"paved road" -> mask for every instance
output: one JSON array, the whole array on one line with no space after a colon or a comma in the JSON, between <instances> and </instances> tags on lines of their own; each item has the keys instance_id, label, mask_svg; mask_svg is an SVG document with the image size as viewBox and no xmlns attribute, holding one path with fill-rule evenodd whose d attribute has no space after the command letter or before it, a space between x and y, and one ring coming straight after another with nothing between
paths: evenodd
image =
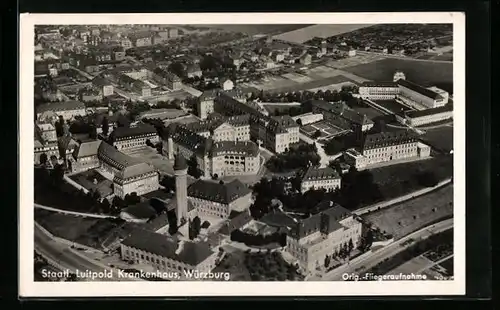
<instances>
[{"instance_id":1,"label":"paved road","mask_svg":"<svg viewBox=\"0 0 500 310\"><path fill-rule=\"evenodd\" d=\"M364 55L371 54L383 56L385 58L393 58L411 61L429 62L440 63L453 63L453 61L440 60L424 59L419 59L410 57L393 55L391 54L387 54L371 52L363 51L357 51L358 56L359 55Z\"/></svg>"},{"instance_id":2,"label":"paved road","mask_svg":"<svg viewBox=\"0 0 500 310\"><path fill-rule=\"evenodd\" d=\"M42 205L35 203L34 204L35 208L44 209L50 211L55 212L72 215L79 216L94 218L117 218L116 216L88 213L76 212L67 210L59 209Z\"/></svg>"},{"instance_id":3,"label":"paved road","mask_svg":"<svg viewBox=\"0 0 500 310\"><path fill-rule=\"evenodd\" d=\"M326 274L322 278L312 277L307 280L326 281L343 281L342 277L344 274L359 273L363 272L374 266L385 259L392 257L406 249L406 248L414 243L403 245L403 243L411 239L416 240L423 240L433 235L447 230L453 228L453 219L449 219L429 226L413 233L372 253L372 254L358 259L354 259L348 264L339 267Z\"/></svg>"},{"instance_id":4,"label":"paved road","mask_svg":"<svg viewBox=\"0 0 500 310\"><path fill-rule=\"evenodd\" d=\"M76 254L67 246L54 240L39 228L35 225L35 231L34 235L35 239L34 246L35 244L35 250L44 257L55 262L74 273L77 270L84 272L87 270L95 272L100 272L104 271L104 268ZM115 281L119 280L115 277L110 279L99 279L102 281Z\"/></svg>"}]
</instances>

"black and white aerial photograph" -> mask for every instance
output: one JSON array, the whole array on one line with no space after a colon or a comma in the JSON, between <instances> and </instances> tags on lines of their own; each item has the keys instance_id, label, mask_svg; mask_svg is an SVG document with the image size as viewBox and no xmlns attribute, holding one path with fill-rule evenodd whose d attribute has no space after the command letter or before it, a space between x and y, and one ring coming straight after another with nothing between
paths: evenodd
<instances>
[{"instance_id":1,"label":"black and white aerial photograph","mask_svg":"<svg viewBox=\"0 0 500 310\"><path fill-rule=\"evenodd\" d=\"M379 21L354 24L334 23L295 24L292 19L281 24L205 23L153 23L139 14L137 20L128 18L123 24L94 23L86 15L62 25L55 14L40 23L34 22L27 41L27 68L34 69L24 87L31 98L24 98L26 133L24 137L34 162L22 162L25 171L32 170L32 199L20 207L29 226L32 261L27 277L36 285L53 285L62 294L70 281L111 288L113 282L127 282L139 288L143 282L155 281L160 287L185 283L183 294L207 281L235 281L234 286L254 284L255 295L264 294L265 283L296 282L320 286L332 282L349 285L350 291L374 283L396 289L401 281L455 282L458 255L454 225L466 221L462 214L455 220L457 197L455 191L463 191L465 174L456 175L457 158L454 149L464 153L463 136L454 138L455 119L465 112L465 96L455 94L457 74L454 58L464 59L465 50L456 51L456 19L434 18L436 22L392 23L380 13Z\"/></svg>"}]
</instances>

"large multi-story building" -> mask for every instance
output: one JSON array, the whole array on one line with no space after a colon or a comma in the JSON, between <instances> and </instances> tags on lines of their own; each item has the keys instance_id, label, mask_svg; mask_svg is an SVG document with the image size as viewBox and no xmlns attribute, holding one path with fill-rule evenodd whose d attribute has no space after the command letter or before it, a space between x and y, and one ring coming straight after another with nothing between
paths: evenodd
<instances>
[{"instance_id":1,"label":"large multi-story building","mask_svg":"<svg viewBox=\"0 0 500 310\"><path fill-rule=\"evenodd\" d=\"M411 131L401 130L402 131L382 132L374 134L368 134L363 140L360 147L347 150L344 157L349 164L353 165L358 169L363 169L372 165L394 161L420 158L424 158L430 156L430 147L418 141L417 137Z\"/></svg>"},{"instance_id":2,"label":"large multi-story building","mask_svg":"<svg viewBox=\"0 0 500 310\"><path fill-rule=\"evenodd\" d=\"M362 98L366 99L377 100L389 100L396 99L400 92L399 85L395 82L363 82L359 88L359 94Z\"/></svg>"},{"instance_id":3,"label":"large multi-story building","mask_svg":"<svg viewBox=\"0 0 500 310\"><path fill-rule=\"evenodd\" d=\"M299 126L291 117L280 117L274 118L263 114L259 111L255 109L248 104L234 98L228 94L222 92L214 99L215 107L215 111L221 114L228 115L249 115L250 127L250 135L252 140L257 141L258 144L276 153L281 153L285 152L293 141L298 142Z\"/></svg>"},{"instance_id":4,"label":"large multi-story building","mask_svg":"<svg viewBox=\"0 0 500 310\"><path fill-rule=\"evenodd\" d=\"M152 45L152 41L153 35L152 33L148 31L143 31L145 32L140 32L129 34L128 37L132 43L133 47L141 47L148 46Z\"/></svg>"},{"instance_id":5,"label":"large multi-story building","mask_svg":"<svg viewBox=\"0 0 500 310\"><path fill-rule=\"evenodd\" d=\"M74 151L71 159L71 167L73 172L80 172L97 168L102 175L108 179L113 181L113 191L116 196L123 198L128 194L135 193L142 195L159 189L159 173L150 165L140 161L121 152L108 143L100 141L92 141L82 142Z\"/></svg>"},{"instance_id":6,"label":"large multi-story building","mask_svg":"<svg viewBox=\"0 0 500 310\"><path fill-rule=\"evenodd\" d=\"M198 134L207 138L211 137L215 142L228 141L250 141L250 128L249 117L246 115L240 115L228 117L218 116L212 114L207 120L199 122L190 123L185 125L188 129Z\"/></svg>"},{"instance_id":7,"label":"large multi-story building","mask_svg":"<svg viewBox=\"0 0 500 310\"><path fill-rule=\"evenodd\" d=\"M325 210L306 219L296 220L296 224L291 228L291 232L287 237L287 244L285 250L295 258L302 269L307 272L311 273L315 270L324 267L325 257L331 256L342 248L348 246L351 242L355 249L358 245L362 232L362 223L356 220L350 211L330 201L324 201L319 208Z\"/></svg>"},{"instance_id":8,"label":"large multi-story building","mask_svg":"<svg viewBox=\"0 0 500 310\"><path fill-rule=\"evenodd\" d=\"M425 88L415 83L402 79L398 79L397 83L400 89L400 94L398 95L398 99L411 106L418 109L433 108L439 107L443 106L448 103L448 94L441 90L437 91L427 88Z\"/></svg>"},{"instance_id":9,"label":"large multi-story building","mask_svg":"<svg viewBox=\"0 0 500 310\"><path fill-rule=\"evenodd\" d=\"M165 70L161 68L155 68L153 71L153 80L161 84L166 86L168 89L173 90L178 90L182 88L182 82L180 78L178 76L171 72Z\"/></svg>"},{"instance_id":10,"label":"large multi-story building","mask_svg":"<svg viewBox=\"0 0 500 310\"><path fill-rule=\"evenodd\" d=\"M214 101L218 94L218 90L207 90L209 91L205 91L198 97L197 104L197 113L199 117L203 120L207 118L208 116L209 115L215 111L214 106Z\"/></svg>"},{"instance_id":11,"label":"large multi-story building","mask_svg":"<svg viewBox=\"0 0 500 310\"><path fill-rule=\"evenodd\" d=\"M71 120L78 116L86 116L85 103L77 101L70 100L72 101L56 102L48 103L40 105L36 108L37 119L42 118L43 114L47 112L55 113L58 116L62 116L64 120Z\"/></svg>"},{"instance_id":12,"label":"large multi-story building","mask_svg":"<svg viewBox=\"0 0 500 310\"><path fill-rule=\"evenodd\" d=\"M53 124L49 122L46 123L42 122L35 123L34 140L34 163L40 163L40 155L45 154L49 160L53 156L59 159L61 155L66 156L71 155L77 145L75 141L68 136L64 136L59 138L57 137L56 130Z\"/></svg>"},{"instance_id":13,"label":"large multi-story building","mask_svg":"<svg viewBox=\"0 0 500 310\"><path fill-rule=\"evenodd\" d=\"M402 117L405 123L409 125L414 127L452 119L453 115L453 109L451 105L447 106L423 110L415 110L407 112Z\"/></svg>"},{"instance_id":14,"label":"large multi-story building","mask_svg":"<svg viewBox=\"0 0 500 310\"><path fill-rule=\"evenodd\" d=\"M114 90L113 85L106 79L101 77L97 77L92 80L92 82L93 86L99 89L100 93L101 92L104 97L110 96L114 94Z\"/></svg>"},{"instance_id":15,"label":"large multi-story building","mask_svg":"<svg viewBox=\"0 0 500 310\"><path fill-rule=\"evenodd\" d=\"M190 272L196 272L196 274L207 273L215 268L217 259L219 255L218 251L213 251L208 242L195 242L183 240L176 240L162 234L149 231L142 229L136 229L129 237L122 241L120 250L122 259L126 261L130 261L142 266L147 265L151 266L155 271L155 275L160 278L165 278L170 281L175 280L197 280L198 278L189 275Z\"/></svg>"},{"instance_id":16,"label":"large multi-story building","mask_svg":"<svg viewBox=\"0 0 500 310\"><path fill-rule=\"evenodd\" d=\"M152 144L158 143L160 140L157 131L154 126L148 124L140 123L138 125L129 127L118 127L111 133L109 138L111 144L119 150L124 151L146 147L148 139Z\"/></svg>"},{"instance_id":17,"label":"large multi-story building","mask_svg":"<svg viewBox=\"0 0 500 310\"><path fill-rule=\"evenodd\" d=\"M192 131L180 124L172 123L165 129L163 140L163 154L172 160L176 154L180 154L187 158L196 157L198 169L202 171L205 177L215 176L219 177L233 175L247 175L256 174L260 167L260 158L258 146L254 143L250 141L222 141L216 142L211 138L207 138Z\"/></svg>"},{"instance_id":18,"label":"large multi-story building","mask_svg":"<svg viewBox=\"0 0 500 310\"><path fill-rule=\"evenodd\" d=\"M441 107L447 104L449 99L449 93L436 87L430 87L426 88L410 81L406 80L404 73L400 72L395 72L393 82L363 82L359 89L359 94L361 98L373 100L391 100L396 99L413 108L419 110Z\"/></svg>"},{"instance_id":19,"label":"large multi-story building","mask_svg":"<svg viewBox=\"0 0 500 310\"><path fill-rule=\"evenodd\" d=\"M364 114L359 113L351 109L343 102L335 102L331 103L321 100L311 100L312 108L312 112L318 114L323 114L324 119L328 120L335 125L345 129L351 129L357 133L365 132L369 130L374 127L374 122L370 119Z\"/></svg>"},{"instance_id":20,"label":"large multi-story building","mask_svg":"<svg viewBox=\"0 0 500 310\"><path fill-rule=\"evenodd\" d=\"M217 182L206 180L199 180L190 185L187 190L187 194L190 201L195 207L197 214L201 217L213 217L227 219L232 211L242 212L249 208L251 201L251 190L238 180L234 180L228 183L221 184Z\"/></svg>"},{"instance_id":21,"label":"large multi-story building","mask_svg":"<svg viewBox=\"0 0 500 310\"><path fill-rule=\"evenodd\" d=\"M335 170L330 167L318 167L310 166L305 172L302 177L301 184L301 192L305 192L311 189L319 189L332 190L339 189L341 185L341 178L339 174Z\"/></svg>"}]
</instances>

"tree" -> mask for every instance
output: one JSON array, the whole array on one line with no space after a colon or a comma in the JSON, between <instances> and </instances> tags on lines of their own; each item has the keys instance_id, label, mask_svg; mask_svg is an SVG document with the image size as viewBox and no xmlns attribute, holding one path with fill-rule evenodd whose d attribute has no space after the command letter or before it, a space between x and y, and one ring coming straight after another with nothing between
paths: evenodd
<instances>
[{"instance_id":1,"label":"tree","mask_svg":"<svg viewBox=\"0 0 500 310\"><path fill-rule=\"evenodd\" d=\"M199 217L197 215L193 220L191 224L192 224L192 226L194 237L195 239L198 236L201 230L201 221Z\"/></svg>"},{"instance_id":2,"label":"tree","mask_svg":"<svg viewBox=\"0 0 500 310\"><path fill-rule=\"evenodd\" d=\"M350 239L348 245L348 251L349 253L352 252L353 248L354 250L354 245L352 239Z\"/></svg>"},{"instance_id":3,"label":"tree","mask_svg":"<svg viewBox=\"0 0 500 310\"><path fill-rule=\"evenodd\" d=\"M219 183L220 185L224 185L225 184L223 180L220 180Z\"/></svg>"},{"instance_id":4,"label":"tree","mask_svg":"<svg viewBox=\"0 0 500 310\"><path fill-rule=\"evenodd\" d=\"M106 213L104 214L110 213L111 209L111 205L108 200L109 199L103 199L100 204L100 207L102 211L102 213Z\"/></svg>"},{"instance_id":5,"label":"tree","mask_svg":"<svg viewBox=\"0 0 500 310\"><path fill-rule=\"evenodd\" d=\"M50 157L50 161L53 167L56 167L58 164L58 160L56 156L55 155L51 155Z\"/></svg>"},{"instance_id":6,"label":"tree","mask_svg":"<svg viewBox=\"0 0 500 310\"><path fill-rule=\"evenodd\" d=\"M109 123L107 117L103 117L101 125L102 129L102 132L104 136L107 136L109 131Z\"/></svg>"},{"instance_id":7,"label":"tree","mask_svg":"<svg viewBox=\"0 0 500 310\"><path fill-rule=\"evenodd\" d=\"M302 121L299 117L296 122L299 126L302 126Z\"/></svg>"},{"instance_id":8,"label":"tree","mask_svg":"<svg viewBox=\"0 0 500 310\"><path fill-rule=\"evenodd\" d=\"M177 216L174 210L169 212L167 212L167 217L169 225L168 230L168 231L170 235L174 235L176 234L178 230L177 221Z\"/></svg>"},{"instance_id":9,"label":"tree","mask_svg":"<svg viewBox=\"0 0 500 310\"><path fill-rule=\"evenodd\" d=\"M40 165L45 166L48 160L48 157L46 153L42 153L39 158Z\"/></svg>"},{"instance_id":10,"label":"tree","mask_svg":"<svg viewBox=\"0 0 500 310\"><path fill-rule=\"evenodd\" d=\"M196 178L199 178L201 175L201 173L199 169L198 168L198 162L195 154L193 154L188 161L187 166L188 164L188 174Z\"/></svg>"},{"instance_id":11,"label":"tree","mask_svg":"<svg viewBox=\"0 0 500 310\"><path fill-rule=\"evenodd\" d=\"M167 175L165 175L160 182L160 185L162 185L168 193L175 190L175 177Z\"/></svg>"},{"instance_id":12,"label":"tree","mask_svg":"<svg viewBox=\"0 0 500 310\"><path fill-rule=\"evenodd\" d=\"M321 136L321 132L320 130L316 130L313 135L313 138L317 139L318 138Z\"/></svg>"},{"instance_id":13,"label":"tree","mask_svg":"<svg viewBox=\"0 0 500 310\"><path fill-rule=\"evenodd\" d=\"M325 268L328 268L330 264L331 260L331 257L328 255L325 256L324 264Z\"/></svg>"}]
</instances>

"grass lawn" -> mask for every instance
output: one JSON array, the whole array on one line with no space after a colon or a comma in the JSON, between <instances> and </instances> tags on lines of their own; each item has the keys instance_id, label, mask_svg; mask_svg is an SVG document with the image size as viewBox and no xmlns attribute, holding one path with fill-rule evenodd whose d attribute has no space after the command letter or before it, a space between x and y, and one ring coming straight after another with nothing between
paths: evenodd
<instances>
[{"instance_id":1,"label":"grass lawn","mask_svg":"<svg viewBox=\"0 0 500 310\"><path fill-rule=\"evenodd\" d=\"M343 68L346 71L374 81L392 81L394 72L400 70L404 72L407 79L423 86L437 86L453 94L453 63L442 63L428 62L391 58L385 59L376 61L369 63Z\"/></svg>"},{"instance_id":2,"label":"grass lawn","mask_svg":"<svg viewBox=\"0 0 500 310\"><path fill-rule=\"evenodd\" d=\"M425 187L417 181L417 176L420 172L427 171L432 171L439 181L440 181L453 176L453 158L450 156L438 156L427 159L371 169L370 170L373 176L373 180L379 187L385 199L393 198Z\"/></svg>"},{"instance_id":3,"label":"grass lawn","mask_svg":"<svg viewBox=\"0 0 500 310\"><path fill-rule=\"evenodd\" d=\"M453 185L448 185L444 187L432 192L414 199L362 216L366 221L370 222L381 230L393 235L396 240L442 218L453 216Z\"/></svg>"},{"instance_id":4,"label":"grass lawn","mask_svg":"<svg viewBox=\"0 0 500 310\"><path fill-rule=\"evenodd\" d=\"M98 219L86 218L63 214L61 214L41 209L35 209L35 221L54 235L65 239L74 241L83 234L98 221Z\"/></svg>"},{"instance_id":5,"label":"grass lawn","mask_svg":"<svg viewBox=\"0 0 500 310\"><path fill-rule=\"evenodd\" d=\"M35 221L54 235L64 239L76 242L94 248L101 249L103 243L108 245L118 237L124 237L131 232L132 229L138 227L138 225L126 223L122 220L97 219L93 218L87 218L70 215L39 209L35 209Z\"/></svg>"},{"instance_id":6,"label":"grass lawn","mask_svg":"<svg viewBox=\"0 0 500 310\"><path fill-rule=\"evenodd\" d=\"M422 141L427 142L431 146L444 151L445 152L449 153L449 151L453 149L453 127L449 126L443 126L441 127L425 130L425 134L421 135L420 138Z\"/></svg>"},{"instance_id":7,"label":"grass lawn","mask_svg":"<svg viewBox=\"0 0 500 310\"><path fill-rule=\"evenodd\" d=\"M241 251L236 251L229 253L227 253L221 262L212 272L228 272L231 276L231 281L251 281L250 275L247 269L244 264L244 259L245 253Z\"/></svg>"}]
</instances>

